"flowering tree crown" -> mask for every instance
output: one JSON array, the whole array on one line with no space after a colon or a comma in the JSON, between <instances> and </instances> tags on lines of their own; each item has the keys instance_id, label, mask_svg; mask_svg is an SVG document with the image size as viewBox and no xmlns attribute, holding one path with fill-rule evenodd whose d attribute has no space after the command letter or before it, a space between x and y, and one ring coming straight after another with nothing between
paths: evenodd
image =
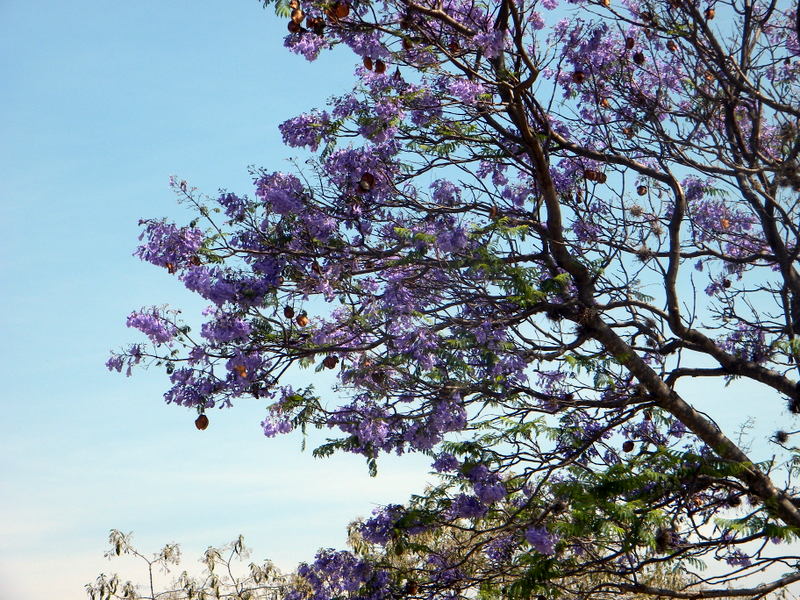
<instances>
[{"instance_id":1,"label":"flowering tree crown","mask_svg":"<svg viewBox=\"0 0 800 600\"><path fill-rule=\"evenodd\" d=\"M143 308L127 320L151 339L112 356L108 368L120 371L140 363L164 366L171 381L166 402L205 411L251 397L271 401L262 427L268 437L311 425L339 432L318 454L340 450L364 455L373 470L380 453L429 452L442 484L404 506L387 506L359 526L361 553L325 551L299 571L293 598L497 597L646 595L704 599L730 594L760 596L800 579L773 567L797 559L779 545L796 537L800 523L790 431L775 434L775 459L761 463L703 412L703 399L687 392L686 380L751 381L764 388L764 409L800 413L800 291L798 43L797 6L748 0L589 1L340 0L280 1L275 11L289 21L286 48L311 60L333 46L347 46L359 58L353 91L279 126L286 145L313 151L315 159L294 173L254 170L254 196L225 193L210 200L176 179L173 188L198 211L198 220L185 227L145 220L139 257L169 271L211 305L199 333L191 331L165 309ZM292 365L334 370L348 402L331 405L284 377ZM679 594L642 582L651 565L665 562L687 572L688 582ZM703 557L727 562L730 574L703 586L696 572ZM758 588L746 576L765 570L772 579Z\"/></svg>"}]
</instances>

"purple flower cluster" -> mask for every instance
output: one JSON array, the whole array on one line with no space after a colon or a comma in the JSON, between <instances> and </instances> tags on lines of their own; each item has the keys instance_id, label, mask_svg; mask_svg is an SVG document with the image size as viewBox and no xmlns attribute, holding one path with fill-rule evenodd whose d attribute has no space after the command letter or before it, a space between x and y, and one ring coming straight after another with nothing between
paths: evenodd
<instances>
[{"instance_id":1,"label":"purple flower cluster","mask_svg":"<svg viewBox=\"0 0 800 600\"><path fill-rule=\"evenodd\" d=\"M331 47L329 43L324 37L308 32L299 32L301 33L290 34L284 38L284 46L292 52L304 57L307 61L314 61L319 55L322 50Z\"/></svg>"},{"instance_id":2,"label":"purple flower cluster","mask_svg":"<svg viewBox=\"0 0 800 600\"><path fill-rule=\"evenodd\" d=\"M449 77L446 81L446 90L449 94L460 102L468 106L475 106L478 101L478 97L485 94L486 90L483 84L466 79Z\"/></svg>"},{"instance_id":3,"label":"purple flower cluster","mask_svg":"<svg viewBox=\"0 0 800 600\"><path fill-rule=\"evenodd\" d=\"M748 323L740 323L734 331L724 338L719 341L720 347L730 353L742 359L756 363L761 364L767 361L769 357L769 350L767 345L765 332L761 329Z\"/></svg>"},{"instance_id":4,"label":"purple flower cluster","mask_svg":"<svg viewBox=\"0 0 800 600\"><path fill-rule=\"evenodd\" d=\"M497 474L489 471L487 467L481 463L471 468L466 477L473 483L473 488L476 495L484 504L489 505L493 504L503 499L507 493L505 487L500 480Z\"/></svg>"},{"instance_id":5,"label":"purple flower cluster","mask_svg":"<svg viewBox=\"0 0 800 600\"><path fill-rule=\"evenodd\" d=\"M487 557L492 561L500 563L506 562L510 559L518 545L517 540L512 536L507 535L493 538L486 545L483 550Z\"/></svg>"},{"instance_id":6,"label":"purple flower cluster","mask_svg":"<svg viewBox=\"0 0 800 600\"><path fill-rule=\"evenodd\" d=\"M245 340L251 334L251 328L248 322L237 316L217 311L215 320L204 323L201 329L201 335L213 344L218 344L231 342L237 340Z\"/></svg>"},{"instance_id":7,"label":"purple flower cluster","mask_svg":"<svg viewBox=\"0 0 800 600\"><path fill-rule=\"evenodd\" d=\"M142 220L139 225L144 225L145 229L139 237L140 241L146 238L146 243L138 247L134 254L140 258L155 265L168 268L172 272L181 267L185 266L196 254L201 247L204 239L203 232L197 228L189 227L179 228L173 224L162 220Z\"/></svg>"},{"instance_id":8,"label":"purple flower cluster","mask_svg":"<svg viewBox=\"0 0 800 600\"><path fill-rule=\"evenodd\" d=\"M305 113L286 121L279 125L279 129L282 135L284 143L292 147L307 147L312 151L316 151L329 126L330 118L326 111L313 111L310 113Z\"/></svg>"},{"instance_id":9,"label":"purple flower cluster","mask_svg":"<svg viewBox=\"0 0 800 600\"><path fill-rule=\"evenodd\" d=\"M154 307L132 312L127 319L126 326L138 329L147 335L154 344L168 344L173 340L178 332L174 324L168 320L163 310Z\"/></svg>"},{"instance_id":10,"label":"purple flower cluster","mask_svg":"<svg viewBox=\"0 0 800 600\"><path fill-rule=\"evenodd\" d=\"M285 215L299 212L302 206L302 200L305 190L300 180L293 175L277 172L261 178L256 182L256 195L264 201L267 206L280 215Z\"/></svg>"},{"instance_id":11,"label":"purple flower cluster","mask_svg":"<svg viewBox=\"0 0 800 600\"><path fill-rule=\"evenodd\" d=\"M288 600L337 600L343 598L354 600L384 600L392 597L391 581L388 572L376 568L363 559L347 551L336 551L332 549L326 549L319 552L312 564L302 563L297 570L297 575L302 579L304 584L290 589L284 598Z\"/></svg>"},{"instance_id":12,"label":"purple flower cluster","mask_svg":"<svg viewBox=\"0 0 800 600\"><path fill-rule=\"evenodd\" d=\"M531 527L525 531L525 539L533 548L537 552L546 556L550 556L555 554L555 548L560 538L555 534L542 527Z\"/></svg>"},{"instance_id":13,"label":"purple flower cluster","mask_svg":"<svg viewBox=\"0 0 800 600\"><path fill-rule=\"evenodd\" d=\"M366 541L377 544L385 545L389 540L398 520L405 514L404 508L400 505L390 505L378 508L373 511L374 516L360 524L359 531Z\"/></svg>"}]
</instances>

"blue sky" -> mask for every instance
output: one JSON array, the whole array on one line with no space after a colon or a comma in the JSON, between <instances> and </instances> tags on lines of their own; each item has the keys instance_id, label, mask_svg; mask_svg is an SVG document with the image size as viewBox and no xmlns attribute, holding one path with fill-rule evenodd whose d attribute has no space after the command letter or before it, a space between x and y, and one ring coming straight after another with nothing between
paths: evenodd
<instances>
[{"instance_id":1,"label":"blue sky","mask_svg":"<svg viewBox=\"0 0 800 600\"><path fill-rule=\"evenodd\" d=\"M26 2L0 1L0 81L0 273L2 412L0 443L0 597L84 599L83 584L118 567L102 558L109 528L133 531L140 548L153 551L168 541L183 543L189 569L206 545L223 543L242 533L258 558L268 557L287 568L322 546L343 546L346 523L381 503L403 500L426 479L427 462L420 458L384 461L378 479L370 479L361 459L342 456L322 461L300 452L299 437L268 440L259 432L264 406L247 402L230 411L212 413L209 430L198 433L189 410L163 405L163 373L137 373L131 380L103 369L109 350L139 338L123 324L131 309L167 302L193 312L204 306L184 291L173 277L134 258L139 218L169 216L181 221L190 220L167 187L172 173L213 195L219 187L249 192L248 164L289 168L276 124L348 88L356 60L344 54L326 56L311 65L281 48L286 25L254 1ZM143 582L143 572L131 570L122 572Z\"/></svg>"},{"instance_id":2,"label":"blue sky","mask_svg":"<svg viewBox=\"0 0 800 600\"><path fill-rule=\"evenodd\" d=\"M427 479L427 461L417 456L383 461L379 478L370 479L360 458L342 455L321 462L300 451L299 437L265 440L259 429L265 406L252 402L213 414L206 432L196 432L191 411L162 404L163 374L140 372L131 379L104 370L108 351L138 337L123 324L131 309L167 302L195 314L204 307L165 272L134 259L139 218L167 216L189 221L166 186L172 173L213 195L219 187L249 192L248 164L288 168L276 124L349 88L356 60L346 53L326 55L311 65L281 48L286 25L253 0L98 2L0 1L0 69L0 274L2 413L0 444L0 598L23 597L29 600L84 598L83 584L118 567L102 558L109 528L133 531L140 549L155 550L166 541L182 542L191 568L195 557L209 544L221 544L242 533L258 558L270 557L286 569L323 546L343 546L346 523L380 503L401 502ZM752 410L751 388L712 393L697 383L685 390L705 395L702 407L728 426L742 422ZM759 435L779 427L783 412L771 408ZM142 571L128 570L122 573L143 582Z\"/></svg>"}]
</instances>

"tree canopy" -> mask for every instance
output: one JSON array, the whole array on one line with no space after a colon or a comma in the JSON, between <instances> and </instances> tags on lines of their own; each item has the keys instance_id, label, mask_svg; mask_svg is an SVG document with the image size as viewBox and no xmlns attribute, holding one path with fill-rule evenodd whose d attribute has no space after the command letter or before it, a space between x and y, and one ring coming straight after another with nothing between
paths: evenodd
<instances>
[{"instance_id":1,"label":"tree canopy","mask_svg":"<svg viewBox=\"0 0 800 600\"><path fill-rule=\"evenodd\" d=\"M111 356L108 368L128 372L137 365L165 367L171 383L165 401L199 411L197 427L207 427L209 411L252 399L270 402L262 427L267 437L316 426L335 436L314 451L321 457L339 451L362 454L374 471L381 453L427 452L441 483L400 505L386 506L357 527L361 551L325 550L299 570L283 596L292 600L423 598L613 598L625 593L671 598L760 597L800 580L791 546L800 531L796 452L790 425L770 439L772 457L754 458L745 444L716 423L690 380L761 386L758 412L800 414L800 230L800 135L798 12L796 4L742 0L585 1L472 0L280 0L274 10L289 23L285 47L311 60L336 45L351 49L359 63L353 91L279 126L287 146L308 149L315 157L293 172L252 171L255 193L208 196L175 178L174 191L198 213L187 225L146 219L138 256L166 270L211 304L199 331L192 331L168 308L137 309L127 321L150 338ZM292 366L333 370L347 402L333 404L288 378ZM655 566L681 572L680 586L651 583ZM722 574L703 575L702 562L723 564Z\"/></svg>"}]
</instances>

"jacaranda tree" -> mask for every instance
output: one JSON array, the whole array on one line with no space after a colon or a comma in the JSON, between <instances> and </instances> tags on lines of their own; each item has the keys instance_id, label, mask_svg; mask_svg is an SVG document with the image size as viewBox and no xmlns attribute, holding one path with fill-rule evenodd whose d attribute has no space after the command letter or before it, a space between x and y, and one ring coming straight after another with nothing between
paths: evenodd
<instances>
[{"instance_id":1,"label":"jacaranda tree","mask_svg":"<svg viewBox=\"0 0 800 600\"><path fill-rule=\"evenodd\" d=\"M165 269L211 304L199 331L191 331L169 309L143 308L127 320L151 339L112 356L107 367L123 372L139 364L163 366L172 382L165 401L200 412L196 425L205 429L210 411L254 398L270 402L263 426L267 436L315 426L336 432L317 454L345 451L364 455L373 470L381 453L427 452L441 484L401 505L387 506L357 527L360 551L326 550L299 568L286 599L616 597L622 594L672 598L760 597L800 580L791 542L800 534L800 500L791 425L762 444L761 460L703 411L703 390L720 384L760 386L758 412L800 414L800 204L800 53L797 5L756 0L599 0L381 0L278 0L276 14L289 21L285 47L311 60L333 46L349 47L360 62L353 91L280 125L287 146L309 149L316 158L295 172L254 171L254 196L225 193L211 200L177 179L174 190L197 210L197 220L182 226L158 220L145 221L139 257ZM293 366L333 370L348 402L339 405L291 384ZM654 567L682 570L679 587L652 584ZM704 582L701 562L718 564Z\"/></svg>"}]
</instances>

